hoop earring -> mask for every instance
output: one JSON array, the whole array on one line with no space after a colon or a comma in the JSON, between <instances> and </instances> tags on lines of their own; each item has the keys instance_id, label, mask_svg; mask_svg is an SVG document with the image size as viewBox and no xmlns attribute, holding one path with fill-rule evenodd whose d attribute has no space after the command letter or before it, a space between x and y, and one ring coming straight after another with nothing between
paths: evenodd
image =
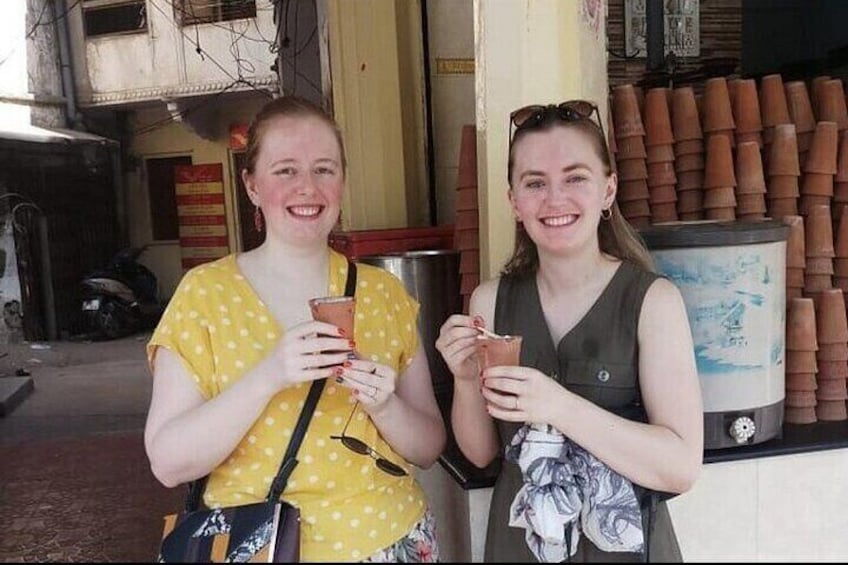
<instances>
[{"instance_id":1,"label":"hoop earring","mask_svg":"<svg viewBox=\"0 0 848 565\"><path fill-rule=\"evenodd\" d=\"M611 207L603 209L602 208L601 215L601 219L605 221L609 221L610 220L612 216L612 212Z\"/></svg>"},{"instance_id":2,"label":"hoop earring","mask_svg":"<svg viewBox=\"0 0 848 565\"><path fill-rule=\"evenodd\" d=\"M255 230L260 234L263 230L263 219L262 214L258 205L256 204L254 214L254 224Z\"/></svg>"}]
</instances>

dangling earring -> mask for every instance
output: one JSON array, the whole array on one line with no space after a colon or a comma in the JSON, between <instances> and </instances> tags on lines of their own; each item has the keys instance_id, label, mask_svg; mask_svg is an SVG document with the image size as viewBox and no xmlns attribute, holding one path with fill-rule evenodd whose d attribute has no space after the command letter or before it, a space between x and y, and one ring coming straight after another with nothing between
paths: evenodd
<instances>
[{"instance_id":1,"label":"dangling earring","mask_svg":"<svg viewBox=\"0 0 848 565\"><path fill-rule=\"evenodd\" d=\"M258 205L256 204L254 214L254 226L257 233L261 233L263 230L263 219L262 214Z\"/></svg>"},{"instance_id":2,"label":"dangling earring","mask_svg":"<svg viewBox=\"0 0 848 565\"><path fill-rule=\"evenodd\" d=\"M609 221L612 217L612 213L611 206L608 208L602 209L601 214L601 219L605 221Z\"/></svg>"}]
</instances>

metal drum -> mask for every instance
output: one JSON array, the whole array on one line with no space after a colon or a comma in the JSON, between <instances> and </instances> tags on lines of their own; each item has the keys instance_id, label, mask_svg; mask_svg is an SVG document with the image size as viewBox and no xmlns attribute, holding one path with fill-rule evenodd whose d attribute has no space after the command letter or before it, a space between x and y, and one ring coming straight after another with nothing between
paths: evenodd
<instances>
[{"instance_id":1,"label":"metal drum","mask_svg":"<svg viewBox=\"0 0 848 565\"><path fill-rule=\"evenodd\" d=\"M694 341L695 354L704 403L705 448L723 448L759 443L782 435L785 387L786 242L790 228L777 220L765 220L760 222L677 222L652 226L640 231L659 270L679 287L685 303Z\"/></svg>"}]
</instances>

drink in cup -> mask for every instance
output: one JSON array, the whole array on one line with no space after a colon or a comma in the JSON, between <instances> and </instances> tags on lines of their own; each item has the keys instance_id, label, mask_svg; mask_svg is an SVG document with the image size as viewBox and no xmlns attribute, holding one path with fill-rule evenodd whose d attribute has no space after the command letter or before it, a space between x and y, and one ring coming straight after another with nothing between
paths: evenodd
<instances>
[{"instance_id":1,"label":"drink in cup","mask_svg":"<svg viewBox=\"0 0 848 565\"><path fill-rule=\"evenodd\" d=\"M340 296L336 297L320 297L309 300L310 309L314 320L328 323L337 326L343 330L343 336L349 339L354 339L354 322L355 298L348 296Z\"/></svg>"},{"instance_id":2,"label":"drink in cup","mask_svg":"<svg viewBox=\"0 0 848 565\"><path fill-rule=\"evenodd\" d=\"M489 367L496 366L516 366L520 365L520 356L522 340L522 336L516 336L506 335L502 336L486 335L479 335L475 345L479 365L481 371Z\"/></svg>"}]
</instances>

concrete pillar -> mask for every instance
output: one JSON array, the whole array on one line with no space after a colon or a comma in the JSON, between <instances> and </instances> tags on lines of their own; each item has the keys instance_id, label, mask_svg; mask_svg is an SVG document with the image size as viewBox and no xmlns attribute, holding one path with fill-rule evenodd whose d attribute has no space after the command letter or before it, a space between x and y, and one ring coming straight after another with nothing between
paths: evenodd
<instances>
[{"instance_id":1,"label":"concrete pillar","mask_svg":"<svg viewBox=\"0 0 848 565\"><path fill-rule=\"evenodd\" d=\"M513 250L514 223L507 199L508 182L506 177L509 135L509 113L516 108L532 103L554 103L577 98L593 100L598 104L605 121L607 95L606 0L534 0L530 2L495 0L474 0L474 19L476 74L476 111L481 249L481 275L483 279L496 275Z\"/></svg>"}]
</instances>

